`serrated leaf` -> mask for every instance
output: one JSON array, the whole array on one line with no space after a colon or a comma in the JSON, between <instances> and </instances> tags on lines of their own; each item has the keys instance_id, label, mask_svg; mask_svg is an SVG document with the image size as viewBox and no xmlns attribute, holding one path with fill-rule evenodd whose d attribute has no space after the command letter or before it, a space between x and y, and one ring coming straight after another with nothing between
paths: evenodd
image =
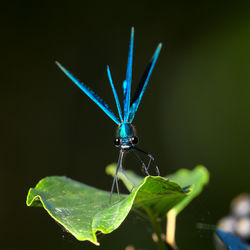
<instances>
[{"instance_id":1,"label":"serrated leaf","mask_svg":"<svg viewBox=\"0 0 250 250\"><path fill-rule=\"evenodd\" d=\"M167 211L177 204L186 197L186 194L178 184L161 177L146 177L138 186L133 189L133 192L128 195L121 195L121 200L117 201L118 197L115 193L113 197L116 202L109 204L110 193L105 191L99 190L68 178L55 176L53 177L47 177L41 180L35 187L30 189L27 198L27 206L43 206L50 216L63 226L69 232L79 240L87 240L99 246L96 236L97 231L107 234L118 228L125 219L132 207L146 216L149 211L155 216L161 216Z\"/></svg>"}]
</instances>

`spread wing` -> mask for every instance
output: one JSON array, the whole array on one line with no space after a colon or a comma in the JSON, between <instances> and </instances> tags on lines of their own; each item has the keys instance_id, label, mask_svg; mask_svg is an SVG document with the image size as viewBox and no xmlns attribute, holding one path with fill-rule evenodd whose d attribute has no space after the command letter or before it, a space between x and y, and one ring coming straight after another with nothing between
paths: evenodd
<instances>
[{"instance_id":1,"label":"spread wing","mask_svg":"<svg viewBox=\"0 0 250 250\"><path fill-rule=\"evenodd\" d=\"M145 91L150 77L160 52L162 45L160 42L154 54L146 68L146 69L138 85L134 96L132 100L129 113L129 117L128 121L131 123L133 120L136 112L138 108L141 101L143 95Z\"/></svg>"},{"instance_id":2,"label":"spread wing","mask_svg":"<svg viewBox=\"0 0 250 250\"><path fill-rule=\"evenodd\" d=\"M134 27L132 27L131 32L130 47L129 45L128 61L127 66L126 79L123 83L123 87L124 103L124 121L127 121L129 117L130 107L131 86L132 78L132 70L133 54L134 36Z\"/></svg>"},{"instance_id":3,"label":"spread wing","mask_svg":"<svg viewBox=\"0 0 250 250\"><path fill-rule=\"evenodd\" d=\"M76 84L85 94L101 108L116 124L120 124L120 120L119 119L110 108L107 103L104 102L96 93L83 83L81 82L76 78L66 69L58 62L56 62L57 66Z\"/></svg>"},{"instance_id":4,"label":"spread wing","mask_svg":"<svg viewBox=\"0 0 250 250\"><path fill-rule=\"evenodd\" d=\"M122 115L121 108L117 92L114 86L111 74L109 67L108 65L107 68L107 72L110 83L113 93L116 103L119 115L121 121L123 120Z\"/></svg>"}]
</instances>

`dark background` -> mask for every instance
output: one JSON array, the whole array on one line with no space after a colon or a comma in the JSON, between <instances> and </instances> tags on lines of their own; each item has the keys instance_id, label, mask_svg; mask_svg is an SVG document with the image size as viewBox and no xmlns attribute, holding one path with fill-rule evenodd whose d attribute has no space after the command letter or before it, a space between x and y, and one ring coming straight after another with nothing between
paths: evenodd
<instances>
[{"instance_id":1,"label":"dark background","mask_svg":"<svg viewBox=\"0 0 250 250\"><path fill-rule=\"evenodd\" d=\"M77 88L54 64L55 59L59 61L93 89L116 110L106 73L106 64L110 65L113 79L119 90L125 77L128 46L131 26L135 25L135 38L133 80L134 88L158 43L163 42L163 48L134 121L140 140L140 146L154 155L158 161L162 176L182 168L192 169L197 164L204 164L211 173L211 180L202 195L181 213L177 220L177 242L181 250L190 249L213 249L213 231L198 227L198 223L214 226L219 218L228 213L230 200L239 193L249 191L250 107L250 27L249 6L246 1L233 2L227 1L212 2L176 1L62 1L10 1L1 6L1 126L1 207L0 249L97 249L89 242L79 242L65 232L48 216L44 210L26 207L25 200L29 187L33 187L43 177L53 175L64 175L96 187L109 190L113 179L105 174L105 165L117 160L118 152L113 143L116 127L113 121L108 117ZM101 249L123 249L131 243L138 249L154 249L150 226L132 213L118 230L101 238ZM129 157L124 166L139 172L140 164Z\"/></svg>"}]
</instances>

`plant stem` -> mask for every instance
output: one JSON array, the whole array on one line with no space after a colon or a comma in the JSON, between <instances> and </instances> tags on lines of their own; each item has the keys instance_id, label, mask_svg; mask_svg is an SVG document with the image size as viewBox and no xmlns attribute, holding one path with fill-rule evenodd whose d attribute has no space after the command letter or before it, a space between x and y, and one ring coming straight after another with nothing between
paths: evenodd
<instances>
[{"instance_id":1,"label":"plant stem","mask_svg":"<svg viewBox=\"0 0 250 250\"><path fill-rule=\"evenodd\" d=\"M153 216L149 210L147 210L147 213L149 217L153 228L156 234L158 239L156 243L157 243L158 247L159 250L168 250L167 244L163 241L161 235L161 231L160 222L157 221L156 217Z\"/></svg>"},{"instance_id":2,"label":"plant stem","mask_svg":"<svg viewBox=\"0 0 250 250\"><path fill-rule=\"evenodd\" d=\"M173 249L177 249L177 247L175 241L175 237L176 219L176 214L175 210L172 209L167 213L166 218L167 216L166 227L166 240L167 244L169 244Z\"/></svg>"}]
</instances>

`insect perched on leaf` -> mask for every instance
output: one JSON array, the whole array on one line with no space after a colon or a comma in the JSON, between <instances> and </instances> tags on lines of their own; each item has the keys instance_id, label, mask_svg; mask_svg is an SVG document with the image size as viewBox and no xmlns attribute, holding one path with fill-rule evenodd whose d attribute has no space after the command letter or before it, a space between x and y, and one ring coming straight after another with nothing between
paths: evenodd
<instances>
[{"instance_id":1,"label":"insect perched on leaf","mask_svg":"<svg viewBox=\"0 0 250 250\"><path fill-rule=\"evenodd\" d=\"M56 63L61 70L94 102L118 125L117 132L117 136L114 141L115 146L119 148L120 150L119 156L117 164L115 176L112 185L110 199L111 200L115 184L117 189L118 195L119 195L118 179L117 175L119 170L122 169L122 163L125 153L129 151L133 151L136 156L142 164L143 167L146 174L149 175L148 170L150 166L152 161L155 162L153 156L137 147L136 145L140 139L135 135L135 130L132 124L134 117L146 88L150 77L160 52L162 46L161 42L158 46L153 56L148 64L144 73L139 83L133 98L131 101L131 93L132 71L133 52L134 36L134 28L132 27L131 31L131 35L128 58L127 69L126 74L126 78L123 82L123 114L121 108L121 107L116 90L114 86L110 70L108 65L107 68L107 72L110 83L114 96L118 111L119 117L117 117L107 104L93 91L83 83L76 78L66 69L59 63L57 61ZM145 154L149 157L149 161L147 166L139 156L138 152ZM159 170L156 164L156 170L159 176Z\"/></svg>"}]
</instances>

